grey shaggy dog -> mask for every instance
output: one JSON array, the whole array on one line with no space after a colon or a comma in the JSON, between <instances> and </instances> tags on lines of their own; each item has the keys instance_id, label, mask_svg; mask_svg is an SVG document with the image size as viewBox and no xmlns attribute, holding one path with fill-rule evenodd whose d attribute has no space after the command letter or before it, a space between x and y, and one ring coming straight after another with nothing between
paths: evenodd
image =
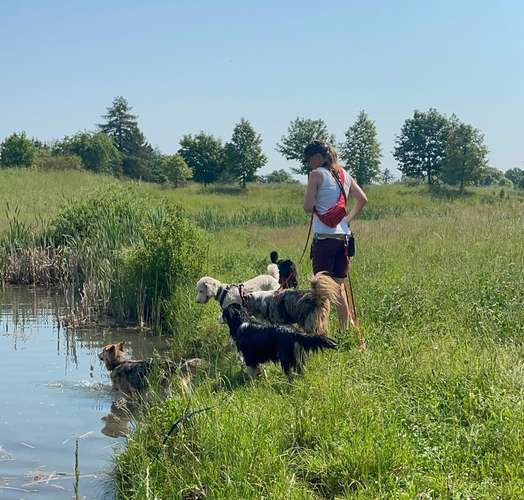
<instances>
[{"instance_id":1,"label":"grey shaggy dog","mask_svg":"<svg viewBox=\"0 0 524 500\"><path fill-rule=\"evenodd\" d=\"M181 361L178 364L170 360L132 360L128 358L124 349L125 341L105 346L98 356L100 360L104 362L105 367L109 371L113 389L121 392L126 395L130 396L139 392L146 388L147 384L147 378L153 371L157 367L164 375L179 374L183 387L188 388L190 381L196 370L205 364L203 360L199 358L195 358Z\"/></svg>"},{"instance_id":2,"label":"grey shaggy dog","mask_svg":"<svg viewBox=\"0 0 524 500\"><path fill-rule=\"evenodd\" d=\"M251 293L245 296L245 306L249 313L260 319L276 324L286 324L297 323L307 334L318 335L327 335L331 300L337 303L341 286L325 273L318 273L310 279L311 290L279 290L275 292L260 291Z\"/></svg>"}]
</instances>

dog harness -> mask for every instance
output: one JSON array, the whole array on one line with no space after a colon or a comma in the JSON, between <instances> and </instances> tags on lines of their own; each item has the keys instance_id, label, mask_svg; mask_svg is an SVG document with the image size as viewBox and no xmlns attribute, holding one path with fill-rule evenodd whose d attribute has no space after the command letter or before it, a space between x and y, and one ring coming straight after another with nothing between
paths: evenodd
<instances>
[{"instance_id":1,"label":"dog harness","mask_svg":"<svg viewBox=\"0 0 524 500\"><path fill-rule=\"evenodd\" d=\"M238 288L240 297L243 304L245 299L244 292L244 283L239 284L231 284L224 286L220 286L215 297L219 304L222 309L225 298L232 287Z\"/></svg>"}]
</instances>

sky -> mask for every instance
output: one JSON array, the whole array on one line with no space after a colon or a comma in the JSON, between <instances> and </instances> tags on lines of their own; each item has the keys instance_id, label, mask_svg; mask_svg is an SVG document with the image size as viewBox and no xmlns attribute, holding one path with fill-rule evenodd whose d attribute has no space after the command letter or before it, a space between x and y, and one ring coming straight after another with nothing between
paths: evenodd
<instances>
[{"instance_id":1,"label":"sky","mask_svg":"<svg viewBox=\"0 0 524 500\"><path fill-rule=\"evenodd\" d=\"M524 166L524 2L516 0L363 1L207 0L196 1L4 0L0 1L0 140L18 130L47 142L83 130L94 130L115 96L123 95L129 102L148 141L165 153L176 153L182 135L204 131L227 141L240 118L247 118L261 135L268 163L260 173L297 166L280 155L274 148L296 117L322 119L340 142L362 109L375 121L383 153L382 166L399 175L392 154L395 137L414 110L434 108L447 115L452 113L484 132L491 165L502 170Z\"/></svg>"}]
</instances>

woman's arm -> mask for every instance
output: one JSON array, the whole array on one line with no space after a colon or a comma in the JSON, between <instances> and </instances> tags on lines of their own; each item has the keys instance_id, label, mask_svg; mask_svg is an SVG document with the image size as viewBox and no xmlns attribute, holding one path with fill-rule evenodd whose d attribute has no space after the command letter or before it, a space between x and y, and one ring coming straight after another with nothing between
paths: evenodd
<instances>
[{"instance_id":1,"label":"woman's arm","mask_svg":"<svg viewBox=\"0 0 524 500\"><path fill-rule=\"evenodd\" d=\"M321 173L315 170L309 174L307 187L304 198L304 209L306 213L312 213L314 208L317 194L322 178Z\"/></svg>"},{"instance_id":2,"label":"woman's arm","mask_svg":"<svg viewBox=\"0 0 524 500\"><path fill-rule=\"evenodd\" d=\"M347 218L349 224L359 213L368 200L366 195L360 186L353 179L350 186L349 195L356 201L350 212Z\"/></svg>"}]
</instances>

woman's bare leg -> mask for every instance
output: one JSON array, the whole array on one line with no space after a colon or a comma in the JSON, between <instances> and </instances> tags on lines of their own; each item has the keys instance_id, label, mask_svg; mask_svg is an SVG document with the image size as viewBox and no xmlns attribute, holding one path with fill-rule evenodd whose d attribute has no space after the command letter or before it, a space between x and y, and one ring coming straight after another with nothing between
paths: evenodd
<instances>
[{"instance_id":1,"label":"woman's bare leg","mask_svg":"<svg viewBox=\"0 0 524 500\"><path fill-rule=\"evenodd\" d=\"M345 278L333 278L339 285L339 293L337 306L337 314L341 330L344 331L348 329L350 316L349 307L345 290Z\"/></svg>"}]
</instances>

